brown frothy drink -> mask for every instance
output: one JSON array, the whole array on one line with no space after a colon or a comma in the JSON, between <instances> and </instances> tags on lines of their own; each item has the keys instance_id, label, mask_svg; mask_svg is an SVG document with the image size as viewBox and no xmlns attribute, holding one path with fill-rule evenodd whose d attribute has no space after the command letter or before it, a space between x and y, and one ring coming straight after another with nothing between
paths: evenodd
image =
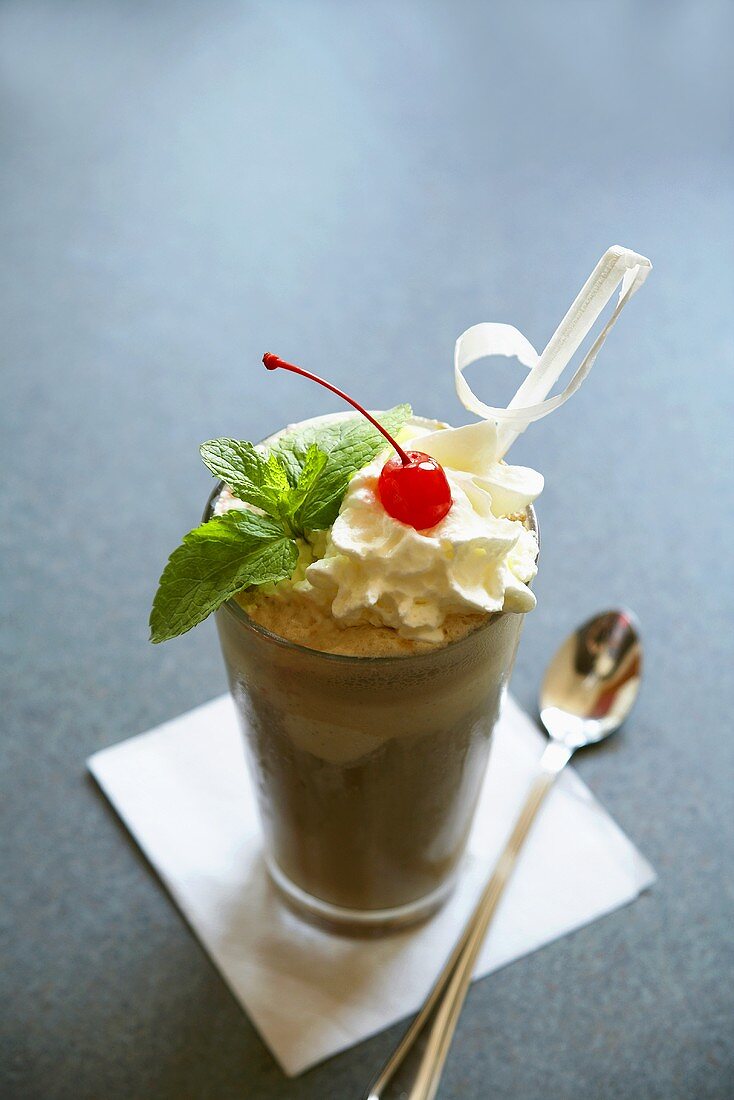
<instances>
[{"instance_id":1,"label":"brown frothy drink","mask_svg":"<svg viewBox=\"0 0 734 1100\"><path fill-rule=\"evenodd\" d=\"M435 645L405 639L389 627L366 625L343 628L309 600L275 600L264 596L248 603L226 602L215 615L232 692L245 734L249 764L263 824L268 865L275 881L295 905L316 920L348 929L390 927L423 918L439 906L450 890L465 847L487 763L492 732L511 673L524 615L510 612L450 616L444 627L445 644ZM535 530L535 516L530 508L527 523Z\"/></svg>"}]
</instances>

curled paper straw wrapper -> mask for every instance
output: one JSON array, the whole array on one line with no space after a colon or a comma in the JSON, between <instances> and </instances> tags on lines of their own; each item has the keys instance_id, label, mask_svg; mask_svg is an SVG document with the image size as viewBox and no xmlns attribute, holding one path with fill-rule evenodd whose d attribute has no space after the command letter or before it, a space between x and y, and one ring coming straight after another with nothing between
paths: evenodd
<instances>
[{"instance_id":1,"label":"curled paper straw wrapper","mask_svg":"<svg viewBox=\"0 0 734 1100\"><path fill-rule=\"evenodd\" d=\"M614 245L601 258L540 356L526 338L511 325L488 323L475 325L463 333L456 342L454 363L456 391L464 407L486 420L497 421L499 429L499 457L504 456L518 436L531 424L563 405L581 385L591 369L600 349L623 308L643 283L652 268L648 259L624 247ZM479 400L464 377L465 369L479 359L495 355L514 356L530 371L506 408L495 408ZM563 391L548 399L548 394L593 326L621 282L620 294L613 312Z\"/></svg>"}]
</instances>

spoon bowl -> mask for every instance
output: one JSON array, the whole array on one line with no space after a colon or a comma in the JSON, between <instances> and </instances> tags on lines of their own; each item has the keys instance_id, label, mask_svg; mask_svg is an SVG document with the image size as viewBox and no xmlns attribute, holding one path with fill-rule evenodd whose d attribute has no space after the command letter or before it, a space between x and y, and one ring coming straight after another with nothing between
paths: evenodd
<instances>
[{"instance_id":1,"label":"spoon bowl","mask_svg":"<svg viewBox=\"0 0 734 1100\"><path fill-rule=\"evenodd\" d=\"M618 730L628 715L638 695L642 671L642 645L636 621L630 611L610 610L592 617L564 641L549 664L540 692L540 719L552 739L573 750L601 741Z\"/></svg>"}]
</instances>

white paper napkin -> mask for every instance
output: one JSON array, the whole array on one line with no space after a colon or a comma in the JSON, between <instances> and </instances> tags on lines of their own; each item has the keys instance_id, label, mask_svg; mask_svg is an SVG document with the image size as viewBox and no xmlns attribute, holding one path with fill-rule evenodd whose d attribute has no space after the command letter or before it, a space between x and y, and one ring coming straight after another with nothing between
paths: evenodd
<instances>
[{"instance_id":1,"label":"white paper napkin","mask_svg":"<svg viewBox=\"0 0 734 1100\"><path fill-rule=\"evenodd\" d=\"M181 910L286 1073L293 1075L382 1029L418 1008L454 943L534 777L544 738L530 718L509 698L498 727L463 876L452 898L438 915L421 928L377 940L359 940L325 934L301 922L280 903L269 882L261 858L257 813L246 771L240 734L230 696L222 696L150 731L92 755L89 768L160 875ZM655 880L654 871L574 773L567 770L550 796L530 836L492 926L475 974L482 976L631 901Z\"/></svg>"}]
</instances>

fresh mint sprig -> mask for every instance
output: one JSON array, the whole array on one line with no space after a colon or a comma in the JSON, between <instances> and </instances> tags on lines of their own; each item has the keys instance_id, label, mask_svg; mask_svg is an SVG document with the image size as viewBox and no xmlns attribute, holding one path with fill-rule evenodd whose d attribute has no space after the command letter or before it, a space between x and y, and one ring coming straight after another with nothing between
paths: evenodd
<instances>
[{"instance_id":1,"label":"fresh mint sprig","mask_svg":"<svg viewBox=\"0 0 734 1100\"><path fill-rule=\"evenodd\" d=\"M208 469L225 483L239 499L260 509L268 515L282 523L285 533L290 537L303 537L305 530L301 515L302 506L315 484L329 457L314 443L309 446L304 456L302 466L295 472L287 467L275 452L263 457L250 442L221 438L203 443L199 451Z\"/></svg>"},{"instance_id":2,"label":"fresh mint sprig","mask_svg":"<svg viewBox=\"0 0 734 1100\"><path fill-rule=\"evenodd\" d=\"M151 640L156 643L178 636L204 620L225 601L246 588L281 581L291 576L299 559L299 546L309 533L333 525L351 477L385 449L385 439L371 424L356 415L321 425L311 425L282 434L266 456L248 442L223 438L205 442L200 449L203 461L212 474L226 484L238 499L259 511L234 509L213 518L188 533L169 559L159 583L150 618ZM394 435L411 415L410 405L400 405L377 418Z\"/></svg>"},{"instance_id":3,"label":"fresh mint sprig","mask_svg":"<svg viewBox=\"0 0 734 1100\"><path fill-rule=\"evenodd\" d=\"M231 510L204 523L185 536L182 544L171 555L161 578L150 617L151 641L157 643L184 633L202 621L226 600L248 585L271 583L290 575L298 559L298 545L285 535L279 524L270 518L247 511Z\"/></svg>"}]
</instances>

